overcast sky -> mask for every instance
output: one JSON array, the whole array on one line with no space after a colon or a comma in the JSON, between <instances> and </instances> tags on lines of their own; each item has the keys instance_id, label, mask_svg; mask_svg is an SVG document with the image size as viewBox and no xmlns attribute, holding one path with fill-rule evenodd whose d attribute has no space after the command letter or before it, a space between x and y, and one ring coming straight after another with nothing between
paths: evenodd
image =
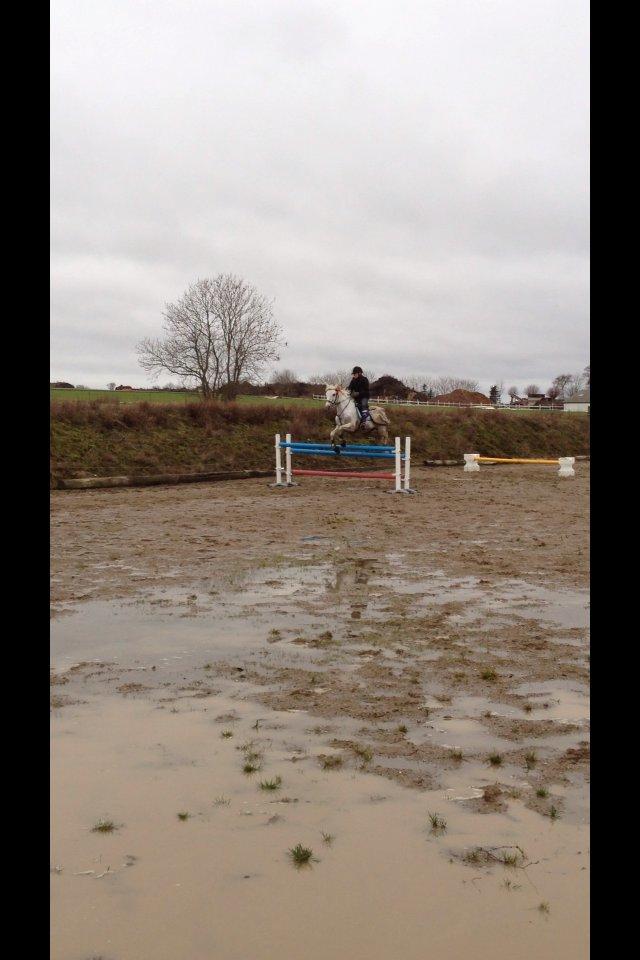
<instances>
[{"instance_id":1,"label":"overcast sky","mask_svg":"<svg viewBox=\"0 0 640 960\"><path fill-rule=\"evenodd\" d=\"M193 279L222 272L238 273L273 300L288 343L281 362L301 377L358 363L379 374L457 375L490 383L547 385L557 373L580 371L588 361L588 5L586 0L258 0L54 0L52 27L52 378L103 388L109 380L143 386L150 382L136 363L136 340L160 333L163 304L179 297Z\"/></svg>"}]
</instances>

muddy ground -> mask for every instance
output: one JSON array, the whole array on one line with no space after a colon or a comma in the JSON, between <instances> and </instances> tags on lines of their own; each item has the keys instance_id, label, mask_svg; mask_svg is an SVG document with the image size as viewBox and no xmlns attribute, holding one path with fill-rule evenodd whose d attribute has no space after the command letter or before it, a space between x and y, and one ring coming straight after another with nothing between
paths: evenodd
<instances>
[{"instance_id":1,"label":"muddy ground","mask_svg":"<svg viewBox=\"0 0 640 960\"><path fill-rule=\"evenodd\" d=\"M52 493L52 637L54 958L169 959L308 957L566 958L586 957L588 831L588 464L579 463L575 480L560 480L550 467L489 467L469 476L457 468L415 470L416 497L387 495L384 484L310 479L291 491L272 490L261 480L194 486ZM296 870L287 851L301 841L316 859ZM91 832L99 818L115 825L110 832ZM429 813L447 823L433 828Z\"/></svg>"}]
</instances>

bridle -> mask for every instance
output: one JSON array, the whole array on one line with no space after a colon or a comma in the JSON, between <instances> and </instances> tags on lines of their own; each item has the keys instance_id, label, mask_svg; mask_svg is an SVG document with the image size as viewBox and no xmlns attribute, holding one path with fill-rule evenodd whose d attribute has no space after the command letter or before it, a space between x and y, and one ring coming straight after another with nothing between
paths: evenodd
<instances>
[{"instance_id":1,"label":"bridle","mask_svg":"<svg viewBox=\"0 0 640 960\"><path fill-rule=\"evenodd\" d=\"M340 417L342 412L340 404L342 403L342 409L344 409L344 406L348 404L352 398L349 396L345 397L342 401L338 402L338 391L336 390L334 391L335 397L335 401L326 401L331 405L336 407L337 411L337 416Z\"/></svg>"}]
</instances>

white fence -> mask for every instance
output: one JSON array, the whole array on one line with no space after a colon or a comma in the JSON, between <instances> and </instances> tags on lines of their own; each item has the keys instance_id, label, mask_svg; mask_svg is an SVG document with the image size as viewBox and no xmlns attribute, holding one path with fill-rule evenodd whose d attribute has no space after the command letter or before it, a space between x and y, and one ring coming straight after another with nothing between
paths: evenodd
<instances>
[{"instance_id":1,"label":"white fence","mask_svg":"<svg viewBox=\"0 0 640 960\"><path fill-rule=\"evenodd\" d=\"M540 406L531 406L504 404L481 404L446 402L442 402L435 400L424 401L379 397L375 398L371 397L368 403L373 404L404 405L409 406L428 406L491 410L544 411L563 411L565 406L555 404ZM313 395L313 400L327 400L324 395Z\"/></svg>"}]
</instances>

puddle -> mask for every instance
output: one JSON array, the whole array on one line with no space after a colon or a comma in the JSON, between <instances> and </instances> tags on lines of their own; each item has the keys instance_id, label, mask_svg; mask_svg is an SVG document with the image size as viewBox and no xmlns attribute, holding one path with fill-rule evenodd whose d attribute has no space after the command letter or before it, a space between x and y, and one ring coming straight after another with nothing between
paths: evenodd
<instances>
[{"instance_id":1,"label":"puddle","mask_svg":"<svg viewBox=\"0 0 640 960\"><path fill-rule=\"evenodd\" d=\"M590 719L590 699L588 687L575 683L568 684L564 681L546 681L538 683L524 683L515 688L514 692L527 697L529 703L533 706L536 717L568 722L580 722Z\"/></svg>"},{"instance_id":2,"label":"puddle","mask_svg":"<svg viewBox=\"0 0 640 960\"><path fill-rule=\"evenodd\" d=\"M273 960L274 956L323 960L330 956L367 960L424 960L425 956L446 960L512 960L516 957L575 960L587 956L588 840L585 826L561 821L551 823L514 801L508 815L474 815L453 798L477 789L479 782L459 777L450 790L411 791L352 768L324 772L313 757L319 745L305 733L310 721L306 713L273 713L237 700L219 697L205 708L174 714L145 702L100 700L53 717L52 960L98 956L135 956L141 960ZM477 845L521 845L532 864L526 871L466 866L451 859L451 854ZM256 777L241 773L239 743L253 738L264 752L263 769ZM317 860L304 870L293 867L287 852L298 842L312 849ZM429 833L428 813L435 810L448 821L442 836ZM282 787L275 795L259 790L259 778L282 777ZM98 818L112 819L119 827L110 835L90 832ZM536 909L542 900L551 906L544 916ZM232 728L233 738L219 737L224 728ZM177 818L180 810L190 814L183 823ZM292 762L292 746L302 753ZM219 713L234 719L215 722Z\"/></svg>"},{"instance_id":3,"label":"puddle","mask_svg":"<svg viewBox=\"0 0 640 960\"><path fill-rule=\"evenodd\" d=\"M495 736L478 721L467 717L461 718L451 717L450 719L440 718L435 722L426 724L423 741L432 742L451 749L462 749L463 753L467 751L513 750L514 742Z\"/></svg>"}]
</instances>

